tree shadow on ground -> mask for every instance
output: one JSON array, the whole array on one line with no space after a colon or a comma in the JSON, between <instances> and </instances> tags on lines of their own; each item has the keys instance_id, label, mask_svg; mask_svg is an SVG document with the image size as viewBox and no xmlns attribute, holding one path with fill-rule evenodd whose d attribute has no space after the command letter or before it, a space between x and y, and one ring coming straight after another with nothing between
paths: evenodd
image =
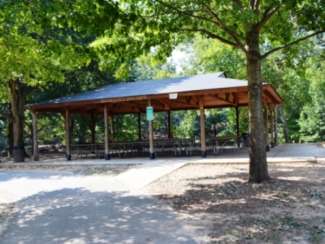
<instances>
[{"instance_id":1,"label":"tree shadow on ground","mask_svg":"<svg viewBox=\"0 0 325 244\"><path fill-rule=\"evenodd\" d=\"M272 172L273 180L260 184L252 184L247 182L247 174L241 173L230 173L222 175L216 175L214 179L225 179L222 183L210 184L206 180L212 180L215 176L187 179L190 189L180 196L159 196L166 200L177 210L195 216L200 216L210 222L209 234L211 242L232 243L279 243L287 241L296 242L322 243L325 239L325 191L324 187L325 167L287 166L278 166L281 170ZM292 176L296 180L289 180Z\"/></svg>"},{"instance_id":2,"label":"tree shadow on ground","mask_svg":"<svg viewBox=\"0 0 325 244\"><path fill-rule=\"evenodd\" d=\"M1 239L1 243L31 243L35 244L40 243L63 243L68 242L75 243L196 243L193 239L183 223L178 219L174 211L163 204L160 200L148 197L128 196L106 192L92 192L81 189L63 189L57 191L40 193L22 200L17 203L18 210L12 219L9 227Z\"/></svg>"}]
</instances>

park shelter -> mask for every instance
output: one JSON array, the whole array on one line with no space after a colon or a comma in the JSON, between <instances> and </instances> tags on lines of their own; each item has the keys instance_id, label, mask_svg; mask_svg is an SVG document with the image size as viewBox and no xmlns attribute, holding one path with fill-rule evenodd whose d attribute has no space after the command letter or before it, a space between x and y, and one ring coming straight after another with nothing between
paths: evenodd
<instances>
[{"instance_id":1,"label":"park shelter","mask_svg":"<svg viewBox=\"0 0 325 244\"><path fill-rule=\"evenodd\" d=\"M206 156L207 150L205 127L205 109L212 108L218 108L233 107L237 112L236 127L237 131L236 138L238 146L240 137L239 130L239 108L243 106L248 106L248 88L246 80L231 79L225 76L221 71L220 73L202 74L189 77L172 78L159 80L144 80L132 82L124 82L112 84L90 91L74 95L62 97L41 103L30 105L33 121L33 151L34 159L38 159L37 126L37 113L53 112L60 113L65 117L65 125L66 157L70 161L72 152L70 128L71 115L77 113L84 115L93 113L102 114L104 121L104 128L105 133L103 149L105 158L109 159L115 146L114 142L109 138L110 122L111 117L118 114L138 113L137 114L145 113L148 109L153 108L154 112L164 112L168 113L168 128L170 128L170 112L176 110L200 110L200 134L199 149L202 156ZM282 103L281 98L271 84L263 83L262 90L262 98L265 110L267 131L270 132L271 137L270 144L276 144L276 106ZM164 143L164 147L158 146L153 135L153 123L150 119L148 122L148 140L145 142L133 142L129 145L138 145L138 150L145 151L149 154L150 158L155 158L155 150L176 146L172 143L173 139L170 133L170 129L168 129L168 138L170 143ZM190 146L194 148L195 144Z\"/></svg>"}]
</instances>

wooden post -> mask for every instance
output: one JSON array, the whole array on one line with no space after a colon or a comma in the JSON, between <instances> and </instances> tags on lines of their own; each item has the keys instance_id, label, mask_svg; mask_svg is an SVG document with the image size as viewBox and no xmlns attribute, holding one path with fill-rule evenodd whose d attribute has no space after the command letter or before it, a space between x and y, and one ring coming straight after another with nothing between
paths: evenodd
<instances>
[{"instance_id":1,"label":"wooden post","mask_svg":"<svg viewBox=\"0 0 325 244\"><path fill-rule=\"evenodd\" d=\"M110 159L109 148L109 138L108 121L108 112L107 105L104 105L104 138L105 150L105 154L104 156L106 160L109 160Z\"/></svg>"},{"instance_id":2,"label":"wooden post","mask_svg":"<svg viewBox=\"0 0 325 244\"><path fill-rule=\"evenodd\" d=\"M274 131L274 145L275 147L278 143L278 139L277 128L277 117L278 115L277 106L275 106L274 111L274 119L273 117L274 121L273 123L274 129L273 129Z\"/></svg>"},{"instance_id":3,"label":"wooden post","mask_svg":"<svg viewBox=\"0 0 325 244\"><path fill-rule=\"evenodd\" d=\"M274 107L272 106L271 105L270 110L269 123L270 129L269 127L270 131L270 138L271 136L270 141L271 147L274 147Z\"/></svg>"},{"instance_id":4,"label":"wooden post","mask_svg":"<svg viewBox=\"0 0 325 244\"><path fill-rule=\"evenodd\" d=\"M167 114L167 125L168 129L167 127L168 133L168 139L172 139L173 137L171 123L172 125L171 120L171 111L168 111Z\"/></svg>"},{"instance_id":5,"label":"wooden post","mask_svg":"<svg viewBox=\"0 0 325 244\"><path fill-rule=\"evenodd\" d=\"M148 122L148 131L149 135L148 133L149 143L149 158L151 159L155 159L154 147L154 143L153 126L153 122L154 121L150 120ZM148 106L152 106L151 105L150 99L148 102Z\"/></svg>"},{"instance_id":6,"label":"wooden post","mask_svg":"<svg viewBox=\"0 0 325 244\"><path fill-rule=\"evenodd\" d=\"M240 119L239 116L240 118L239 108L238 106L235 107L236 113L236 139L237 147L240 148L240 135L239 120Z\"/></svg>"},{"instance_id":7,"label":"wooden post","mask_svg":"<svg viewBox=\"0 0 325 244\"><path fill-rule=\"evenodd\" d=\"M141 127L141 114L139 111L138 115L137 120L138 118L138 139L140 142L142 138Z\"/></svg>"},{"instance_id":8,"label":"wooden post","mask_svg":"<svg viewBox=\"0 0 325 244\"><path fill-rule=\"evenodd\" d=\"M206 142L205 125L205 110L203 104L204 103L200 103L200 133L201 151L201 155L202 157L206 157L207 155L206 146Z\"/></svg>"},{"instance_id":9,"label":"wooden post","mask_svg":"<svg viewBox=\"0 0 325 244\"><path fill-rule=\"evenodd\" d=\"M38 141L37 128L37 116L36 112L32 111L32 123L33 143L33 157L32 157L34 161L38 161L39 159Z\"/></svg>"},{"instance_id":10,"label":"wooden post","mask_svg":"<svg viewBox=\"0 0 325 244\"><path fill-rule=\"evenodd\" d=\"M70 112L67 108L65 111L65 138L66 154L66 158L69 162L71 159L71 151L70 138L71 140L70 131Z\"/></svg>"}]
</instances>

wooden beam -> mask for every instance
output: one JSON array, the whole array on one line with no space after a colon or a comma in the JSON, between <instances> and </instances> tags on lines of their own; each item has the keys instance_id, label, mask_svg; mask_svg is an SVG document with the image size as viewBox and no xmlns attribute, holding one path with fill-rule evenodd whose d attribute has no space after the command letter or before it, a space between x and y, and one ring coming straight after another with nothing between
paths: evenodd
<instances>
[{"instance_id":1,"label":"wooden beam","mask_svg":"<svg viewBox=\"0 0 325 244\"><path fill-rule=\"evenodd\" d=\"M67 160L70 161L71 159L71 143L70 138L71 140L70 127L71 120L70 116L70 112L67 108L65 111L65 144L66 150L65 155Z\"/></svg>"},{"instance_id":2,"label":"wooden beam","mask_svg":"<svg viewBox=\"0 0 325 244\"><path fill-rule=\"evenodd\" d=\"M38 141L37 124L37 113L33 111L32 112L32 129L33 137L32 135L33 141L33 157L32 157L34 161L38 161L39 159Z\"/></svg>"},{"instance_id":3,"label":"wooden beam","mask_svg":"<svg viewBox=\"0 0 325 244\"><path fill-rule=\"evenodd\" d=\"M66 108L67 106L72 107L83 107L86 105L92 105L110 103L115 103L128 102L148 100L159 99L168 99L169 94L156 94L154 95L145 95L126 97L119 97L115 98L101 99L82 101L69 102L61 103L36 104L29 106L34 110L49 110L59 108ZM219 94L235 92L247 92L247 87L243 86L241 87L221 88L217 89L213 89L194 91L179 92L179 97L192 96L201 96L207 94L215 94L219 93Z\"/></svg>"},{"instance_id":4,"label":"wooden beam","mask_svg":"<svg viewBox=\"0 0 325 244\"><path fill-rule=\"evenodd\" d=\"M159 100L152 101L152 103L155 103L155 107L156 109L157 105L161 107L160 108L167 110L171 109L170 108L170 101L168 100L161 99Z\"/></svg>"},{"instance_id":5,"label":"wooden beam","mask_svg":"<svg viewBox=\"0 0 325 244\"><path fill-rule=\"evenodd\" d=\"M221 95L217 94L214 96L219 100L224 102L228 104L235 105L234 98L233 96L233 99L230 99L230 95L232 94L228 93L225 93L224 97L224 99Z\"/></svg>"},{"instance_id":6,"label":"wooden beam","mask_svg":"<svg viewBox=\"0 0 325 244\"><path fill-rule=\"evenodd\" d=\"M206 157L207 155L206 145L205 122L205 111L203 102L201 102L200 105L200 135L201 151L201 155L202 157Z\"/></svg>"},{"instance_id":7,"label":"wooden beam","mask_svg":"<svg viewBox=\"0 0 325 244\"><path fill-rule=\"evenodd\" d=\"M105 159L108 160L110 159L109 148L109 132L108 125L109 127L108 122L108 110L107 105L104 105L104 136L105 152Z\"/></svg>"},{"instance_id":8,"label":"wooden beam","mask_svg":"<svg viewBox=\"0 0 325 244\"><path fill-rule=\"evenodd\" d=\"M282 98L281 98L273 87L272 85L268 84L263 86L263 93L267 95L271 101L271 102L273 102L271 103L276 105L281 104L282 100Z\"/></svg>"}]
</instances>

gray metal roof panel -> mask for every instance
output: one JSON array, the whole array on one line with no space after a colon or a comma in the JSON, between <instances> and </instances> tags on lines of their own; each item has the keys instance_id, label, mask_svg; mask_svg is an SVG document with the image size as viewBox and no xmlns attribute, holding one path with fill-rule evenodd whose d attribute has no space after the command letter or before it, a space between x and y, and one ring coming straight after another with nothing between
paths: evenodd
<instances>
[{"instance_id":1,"label":"gray metal roof panel","mask_svg":"<svg viewBox=\"0 0 325 244\"><path fill-rule=\"evenodd\" d=\"M154 95L185 92L192 91L238 87L247 86L247 81L226 78L222 72L218 73L202 74L189 77L184 77L156 80L144 80L133 82L123 82L102 87L95 90L69 96L62 97L45 102L47 104L52 103L57 104L61 103L85 101L117 98L150 95Z\"/></svg>"}]
</instances>

